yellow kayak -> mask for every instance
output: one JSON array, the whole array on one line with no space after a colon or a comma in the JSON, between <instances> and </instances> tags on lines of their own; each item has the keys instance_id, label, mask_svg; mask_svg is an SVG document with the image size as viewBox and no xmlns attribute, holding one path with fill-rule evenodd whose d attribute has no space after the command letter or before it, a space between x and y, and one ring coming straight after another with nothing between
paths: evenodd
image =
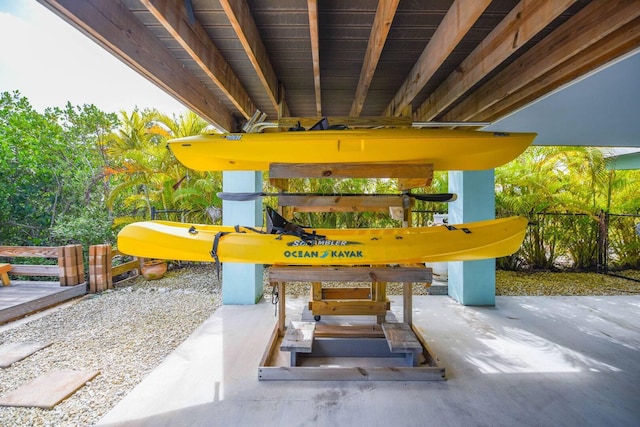
<instances>
[{"instance_id":1,"label":"yellow kayak","mask_svg":"<svg viewBox=\"0 0 640 427\"><path fill-rule=\"evenodd\" d=\"M481 170L494 168L515 159L533 142L536 133L505 133L462 130L430 129L394 129L384 128L380 129L356 129L263 133L240 133L192 136L170 140L168 146L179 161L188 168L202 171L229 170L246 170L267 171L271 163L309 163L314 164L339 163L432 163L435 170Z\"/></svg>"},{"instance_id":2,"label":"yellow kayak","mask_svg":"<svg viewBox=\"0 0 640 427\"><path fill-rule=\"evenodd\" d=\"M524 238L528 219L521 217L510 217L465 224L429 227L365 229L304 229L304 235L271 234L248 227L231 227L159 221L138 222L125 226L118 236L118 248L120 252L138 257L191 261L297 265L354 265L415 263L445 261L463 261L493 258L510 255L518 250Z\"/></svg>"}]
</instances>

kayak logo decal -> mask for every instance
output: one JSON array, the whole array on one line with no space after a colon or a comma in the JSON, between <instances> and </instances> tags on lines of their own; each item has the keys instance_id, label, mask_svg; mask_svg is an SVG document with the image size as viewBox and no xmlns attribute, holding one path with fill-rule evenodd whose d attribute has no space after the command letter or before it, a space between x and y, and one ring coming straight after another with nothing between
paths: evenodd
<instances>
[{"instance_id":1,"label":"kayak logo decal","mask_svg":"<svg viewBox=\"0 0 640 427\"><path fill-rule=\"evenodd\" d=\"M283 254L285 258L320 258L318 259L331 258L335 259L338 258L342 259L347 258L364 258L363 250L326 250L322 251L304 250L286 250Z\"/></svg>"},{"instance_id":2,"label":"kayak logo decal","mask_svg":"<svg viewBox=\"0 0 640 427\"><path fill-rule=\"evenodd\" d=\"M239 134L226 134L228 135L223 135L222 138L228 140L233 141L237 141L241 139L243 135Z\"/></svg>"},{"instance_id":3,"label":"kayak logo decal","mask_svg":"<svg viewBox=\"0 0 640 427\"><path fill-rule=\"evenodd\" d=\"M297 240L287 243L287 246L342 246L359 245L363 243L358 242L347 241L341 240L314 239L304 239L302 240Z\"/></svg>"}]
</instances>

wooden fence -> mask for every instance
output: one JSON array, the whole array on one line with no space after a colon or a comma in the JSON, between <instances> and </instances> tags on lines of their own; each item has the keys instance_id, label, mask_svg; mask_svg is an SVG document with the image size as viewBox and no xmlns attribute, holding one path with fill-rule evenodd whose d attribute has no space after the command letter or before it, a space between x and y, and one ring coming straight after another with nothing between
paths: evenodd
<instances>
[{"instance_id":1,"label":"wooden fence","mask_svg":"<svg viewBox=\"0 0 640 427\"><path fill-rule=\"evenodd\" d=\"M85 282L85 277L82 248L82 245L65 245L67 246L53 247L17 246L0 246L0 257L5 258L34 258L57 259L57 265L37 264L17 264L11 263L10 275L33 277L58 277L61 286L74 286Z\"/></svg>"}]
</instances>

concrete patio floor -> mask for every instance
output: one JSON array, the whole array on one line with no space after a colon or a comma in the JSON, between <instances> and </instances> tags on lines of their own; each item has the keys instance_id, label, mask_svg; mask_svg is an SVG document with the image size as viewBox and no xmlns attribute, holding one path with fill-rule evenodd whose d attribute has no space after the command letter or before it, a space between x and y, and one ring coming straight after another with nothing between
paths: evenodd
<instances>
[{"instance_id":1,"label":"concrete patio floor","mask_svg":"<svg viewBox=\"0 0 640 427\"><path fill-rule=\"evenodd\" d=\"M413 299L413 320L446 370L447 381L410 382L368 381L258 381L258 367L276 320L273 306L266 301L254 306L222 306L142 382L101 420L99 425L154 426L355 426L637 426L640 419L640 296L604 297L497 297L496 307L465 307L446 296L420 296ZM305 300L291 300L287 302L288 320L299 318ZM401 297L391 296L394 313L401 307Z\"/></svg>"}]
</instances>

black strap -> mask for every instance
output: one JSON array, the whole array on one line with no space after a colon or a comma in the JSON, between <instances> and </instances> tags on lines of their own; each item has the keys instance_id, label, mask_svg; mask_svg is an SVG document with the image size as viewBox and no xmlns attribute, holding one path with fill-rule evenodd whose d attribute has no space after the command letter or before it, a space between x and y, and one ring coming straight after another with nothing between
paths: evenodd
<instances>
[{"instance_id":1,"label":"black strap","mask_svg":"<svg viewBox=\"0 0 640 427\"><path fill-rule=\"evenodd\" d=\"M287 220L279 214L271 207L267 206L266 208L267 216L267 234L288 235L297 237L309 244L314 241L324 239L326 236L318 235L314 229L311 233L305 231L303 227Z\"/></svg>"},{"instance_id":2,"label":"black strap","mask_svg":"<svg viewBox=\"0 0 640 427\"><path fill-rule=\"evenodd\" d=\"M453 231L457 230L459 229L452 225L445 225L445 226L448 230ZM466 234L471 234L472 232L468 228L464 227L459 230L463 231Z\"/></svg>"},{"instance_id":3,"label":"black strap","mask_svg":"<svg viewBox=\"0 0 640 427\"><path fill-rule=\"evenodd\" d=\"M215 263L215 267L217 274L218 279L220 279L220 275L221 265L217 252L220 239L222 237L227 234L229 234L229 232L219 232L215 235L212 249L210 253L211 255L214 259Z\"/></svg>"}]
</instances>

